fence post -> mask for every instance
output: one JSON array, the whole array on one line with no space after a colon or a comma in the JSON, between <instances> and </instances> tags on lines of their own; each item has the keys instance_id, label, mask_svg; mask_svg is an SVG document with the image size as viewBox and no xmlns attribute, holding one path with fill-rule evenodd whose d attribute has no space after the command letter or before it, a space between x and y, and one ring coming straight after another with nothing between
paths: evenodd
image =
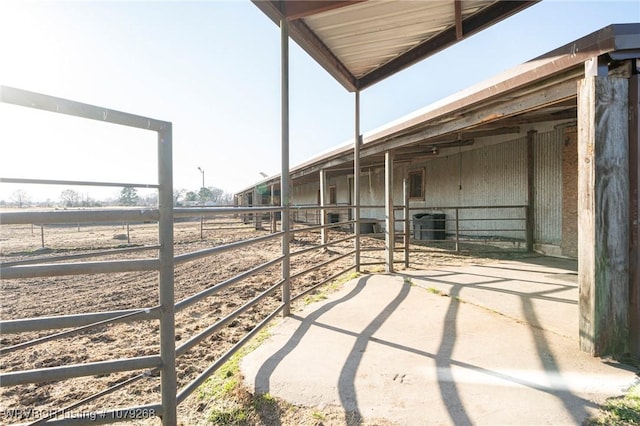
<instances>
[{"instance_id":1,"label":"fence post","mask_svg":"<svg viewBox=\"0 0 640 426\"><path fill-rule=\"evenodd\" d=\"M161 247L159 254L160 265L159 270L159 301L161 306L160 329L160 355L162 360L161 379L161 398L163 410L162 422L163 426L177 425L177 389L175 339L174 273L173 198L172 158L172 130L171 123L166 123L163 129L158 132L158 158L159 192L158 196L159 212L159 243Z\"/></svg>"},{"instance_id":2,"label":"fence post","mask_svg":"<svg viewBox=\"0 0 640 426\"><path fill-rule=\"evenodd\" d=\"M281 219L281 225L283 234L282 239L282 253L283 257L282 264L282 292L283 316L290 316L290 310L290 239L291 235L290 214L289 161L289 48L288 44L289 40L289 25L286 19L280 20L281 38L281 204L282 208Z\"/></svg>"},{"instance_id":3,"label":"fence post","mask_svg":"<svg viewBox=\"0 0 640 426\"><path fill-rule=\"evenodd\" d=\"M355 270L358 274L361 270L360 261L360 205L361 201L360 196L360 146L361 142L360 129L360 94L359 90L355 90L355 129L354 152L354 161L353 165L354 169L354 187L353 192L355 204L354 213L354 244L355 256L354 260Z\"/></svg>"},{"instance_id":4,"label":"fence post","mask_svg":"<svg viewBox=\"0 0 640 426\"><path fill-rule=\"evenodd\" d=\"M320 189L320 200L319 200L321 208L320 213L320 224L322 225L321 232L321 244L326 244L328 240L327 236L328 232L326 227L327 223L327 213L325 208L326 202L326 171L322 168L319 173L320 183L319 181Z\"/></svg>"},{"instance_id":5,"label":"fence post","mask_svg":"<svg viewBox=\"0 0 640 426\"><path fill-rule=\"evenodd\" d=\"M403 181L404 208L404 258L405 268L409 268L409 260L410 238L410 224L409 193L409 187L407 178L405 177Z\"/></svg>"},{"instance_id":6,"label":"fence post","mask_svg":"<svg viewBox=\"0 0 640 426\"><path fill-rule=\"evenodd\" d=\"M127 232L127 244L130 244L130 226L128 222L127 222L126 226Z\"/></svg>"},{"instance_id":7,"label":"fence post","mask_svg":"<svg viewBox=\"0 0 640 426\"><path fill-rule=\"evenodd\" d=\"M45 248L44 230L44 226L42 225L40 225L41 231L41 247L44 248Z\"/></svg>"},{"instance_id":8,"label":"fence post","mask_svg":"<svg viewBox=\"0 0 640 426\"><path fill-rule=\"evenodd\" d=\"M385 247L386 251L385 256L385 271L393 274L394 270L393 260L394 261L395 235L395 218L393 204L393 172L394 158L395 156L393 151L389 150L385 152L385 216L386 220Z\"/></svg>"},{"instance_id":9,"label":"fence post","mask_svg":"<svg viewBox=\"0 0 640 426\"><path fill-rule=\"evenodd\" d=\"M459 241L459 210L457 207L455 210L455 248L456 252L460 252Z\"/></svg>"}]
</instances>

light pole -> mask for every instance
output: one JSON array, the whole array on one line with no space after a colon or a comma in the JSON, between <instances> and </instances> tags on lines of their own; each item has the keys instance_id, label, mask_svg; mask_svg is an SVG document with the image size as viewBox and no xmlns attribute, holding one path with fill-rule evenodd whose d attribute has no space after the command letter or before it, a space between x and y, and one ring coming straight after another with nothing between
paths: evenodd
<instances>
[{"instance_id":1,"label":"light pole","mask_svg":"<svg viewBox=\"0 0 640 426\"><path fill-rule=\"evenodd\" d=\"M197 169L201 172L202 176L202 190L204 190L205 186L205 177L204 170L199 166L197 166ZM201 216L200 225L200 236L201 240L203 239L204 221L204 216ZM204 192L201 192L202 196L204 196ZM204 205L204 202L201 203Z\"/></svg>"},{"instance_id":2,"label":"light pole","mask_svg":"<svg viewBox=\"0 0 640 426\"><path fill-rule=\"evenodd\" d=\"M202 176L202 188L206 187L205 186L205 171L199 166L196 168L201 172Z\"/></svg>"}]
</instances>

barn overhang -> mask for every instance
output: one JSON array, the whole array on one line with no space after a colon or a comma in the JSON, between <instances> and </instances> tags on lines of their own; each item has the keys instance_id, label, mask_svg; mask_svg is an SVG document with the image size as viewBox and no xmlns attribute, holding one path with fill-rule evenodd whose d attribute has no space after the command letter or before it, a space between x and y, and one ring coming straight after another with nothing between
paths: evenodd
<instances>
[{"instance_id":1,"label":"barn overhang","mask_svg":"<svg viewBox=\"0 0 640 426\"><path fill-rule=\"evenodd\" d=\"M638 193L640 186L638 168L638 125L640 56L640 23L611 25L423 109L364 136L359 147L359 165L354 165L354 151L350 145L344 145L291 169L290 176L296 184L319 181L319 173L348 174L361 167L389 165L389 152L395 162L432 157L439 149L473 144L474 138L502 134L521 134L522 128L533 123L561 122L574 124L579 128L578 145L583 150L579 157L580 179L579 236L580 282L581 348L595 355L630 351L640 357L640 274Z\"/></svg>"},{"instance_id":2,"label":"barn overhang","mask_svg":"<svg viewBox=\"0 0 640 426\"><path fill-rule=\"evenodd\" d=\"M291 38L344 87L351 92L363 90L390 76L535 4L540 0L498 1L472 0L451 0L432 2L400 1L365 1L361 0L341 1L253 0L254 4L278 26L282 20L288 20Z\"/></svg>"},{"instance_id":3,"label":"barn overhang","mask_svg":"<svg viewBox=\"0 0 640 426\"><path fill-rule=\"evenodd\" d=\"M427 156L435 149L470 144L476 138L493 135L508 134L518 134L522 125L540 122L577 119L577 81L585 76L586 63L595 58L602 68L603 64L614 72L622 72L634 58L640 57L640 23L610 25L492 78L453 95L362 136L360 152L363 167L384 164L384 152L392 149L396 151L396 160L421 154ZM354 157L353 145L351 141L291 168L290 175L294 182L317 181L320 170L340 172L352 170ZM262 180L241 192L250 190L254 187L274 184L279 187L280 174Z\"/></svg>"}]
</instances>

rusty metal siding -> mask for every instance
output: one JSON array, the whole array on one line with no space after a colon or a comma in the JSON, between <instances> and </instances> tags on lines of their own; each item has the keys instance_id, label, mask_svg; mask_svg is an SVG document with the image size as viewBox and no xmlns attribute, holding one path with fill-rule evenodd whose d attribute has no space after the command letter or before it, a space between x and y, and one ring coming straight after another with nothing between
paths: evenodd
<instances>
[{"instance_id":1,"label":"rusty metal siding","mask_svg":"<svg viewBox=\"0 0 640 426\"><path fill-rule=\"evenodd\" d=\"M430 160L425 163L426 178L425 199L423 206L428 207L451 206L497 206L522 205L526 204L527 188L526 138L519 138L514 140ZM489 235L521 239L525 236L522 231L497 231L506 228L524 228L524 221L505 221L499 219L524 217L521 209L506 208L504 209L477 209L460 211L461 231L469 230L469 235ZM447 232L453 232L454 222L447 222ZM454 211L443 211L448 217L454 215ZM485 220L494 216L496 220ZM411 203L415 206L423 203Z\"/></svg>"},{"instance_id":2,"label":"rusty metal siding","mask_svg":"<svg viewBox=\"0 0 640 426\"><path fill-rule=\"evenodd\" d=\"M444 206L521 205L526 203L526 138L520 138L509 142L487 146L453 155L434 159L426 162L425 207Z\"/></svg>"},{"instance_id":3,"label":"rusty metal siding","mask_svg":"<svg viewBox=\"0 0 640 426\"><path fill-rule=\"evenodd\" d=\"M534 142L534 218L535 222L534 235L534 241L538 243L560 245L562 238L562 152L563 134L561 130L536 134Z\"/></svg>"}]
</instances>

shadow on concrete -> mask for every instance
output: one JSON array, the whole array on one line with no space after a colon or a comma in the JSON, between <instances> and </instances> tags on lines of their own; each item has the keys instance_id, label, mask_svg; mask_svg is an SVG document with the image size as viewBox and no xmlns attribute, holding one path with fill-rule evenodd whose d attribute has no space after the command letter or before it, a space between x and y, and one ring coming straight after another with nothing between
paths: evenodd
<instances>
[{"instance_id":1,"label":"shadow on concrete","mask_svg":"<svg viewBox=\"0 0 640 426\"><path fill-rule=\"evenodd\" d=\"M464 275L485 278L492 278L489 280L480 282L461 285L458 290L465 288L474 288L524 297L531 299L537 299L574 305L578 304L577 300L555 297L546 295L576 288L576 285L571 285L555 283L547 283L539 281L516 279L521 282L536 284L547 284L552 285L557 288L542 291L532 292L524 292L498 288L488 286L491 284L506 283L514 280L514 278L497 277L488 275L467 272L461 273L434 269L432 271L443 272L443 275L433 276L433 275L421 277L418 275L407 275L408 277L419 278L430 282L448 285L456 285L452 283L453 279L447 281L441 278L449 277L453 278Z\"/></svg>"},{"instance_id":2,"label":"shadow on concrete","mask_svg":"<svg viewBox=\"0 0 640 426\"><path fill-rule=\"evenodd\" d=\"M442 337L435 360L437 371L438 383L441 396L443 402L453 423L460 426L472 425L472 422L465 410L462 400L459 394L456 382L451 374L452 356L457 337L457 322L456 320L460 303L457 298L459 291L459 286L454 286L450 292L451 297L447 311L444 320Z\"/></svg>"},{"instance_id":3,"label":"shadow on concrete","mask_svg":"<svg viewBox=\"0 0 640 426\"><path fill-rule=\"evenodd\" d=\"M566 409L574 419L576 424L579 424L588 417L588 413L584 404L576 403L577 396L568 390L567 384L563 381L561 372L555 359L555 356L542 330L542 325L539 321L534 308L529 298L523 297L521 301L527 322L532 326L529 329L534 340L539 359L548 378L551 387L556 390L555 394L562 402Z\"/></svg>"},{"instance_id":4,"label":"shadow on concrete","mask_svg":"<svg viewBox=\"0 0 640 426\"><path fill-rule=\"evenodd\" d=\"M436 369L432 395L441 400L446 411L440 411L442 418L448 417L453 425L473 425L476 421L477 407L467 394L468 386L464 375L454 376L456 368L478 373L486 377L489 384L495 379L541 392L567 413L565 419L579 425L597 405L577 392L571 377L572 371L562 371L566 358L554 335L545 333L545 323L542 319L551 309L562 313L576 311L574 300L553 296L555 292L576 288L562 283L537 281L532 274L564 274L568 272L560 268L556 271L507 264L503 269L499 265L475 266L469 270L450 268L439 270L415 271L387 276L394 282L375 281L369 276L358 278L349 291L337 299L326 303L302 316L290 316L300 324L292 323L291 334L287 332L272 350L265 353L266 359L257 363L257 373L252 377L256 392L266 393L277 386L269 385L280 365L286 366L288 356L298 347L304 348L314 329L322 329L355 339L354 343L329 335L326 350L330 351L333 342L340 342L337 350L340 355L327 374L339 371L337 391L341 405L345 412L344 425L361 425L365 416L370 413L370 398L358 394L360 380L357 371L367 365L366 352L373 350L371 343L393 350L414 354L434 361ZM519 320L530 325L524 335L534 362L543 378L537 375L519 374L528 370L512 370L484 366L473 357L464 361L454 357L466 343L465 321L469 321L469 310L460 306L467 300L465 291L468 286L488 300L496 299L496 292L510 294L509 303L521 311ZM405 300L411 301L412 284L407 278L421 282L418 287L430 288L445 285L449 298L448 303L438 303L443 314L439 344L434 340L430 350L424 350L408 341L402 344L394 338L381 338L383 325L394 323L388 319L395 313L404 315L401 306ZM327 324L321 317L340 305L350 302L334 312L338 312L354 304L360 308L372 293L362 290L380 285L388 289L373 312L369 303L362 312L364 328L352 329L354 322ZM510 289L490 287L510 281L521 281L525 283ZM296 377L303 377L309 366L293 365ZM510 270L523 273L524 281L504 274ZM526 283L543 284L543 291L539 286L528 291ZM334 396L327 400L318 400L319 404L336 401ZM317 347L312 347L311 356L319 354ZM364 375L376 375L377 369ZM406 277L401 285L398 277ZM559 286L547 289L546 285ZM513 353L519 353L516 345ZM409 322L414 317L405 317ZM577 338L577 329L572 335ZM486 306L493 311L497 309Z\"/></svg>"},{"instance_id":5,"label":"shadow on concrete","mask_svg":"<svg viewBox=\"0 0 640 426\"><path fill-rule=\"evenodd\" d=\"M568 385L563 381L561 372L543 331L545 327L538 318L532 300L539 299L548 302L577 305L578 301L549 296L549 294L574 288L577 286L542 281L517 278L518 282L552 285L557 288L541 291L520 291L491 287L490 284L514 281L516 278L465 271L457 272L449 270L433 269L429 271L443 273L438 275L400 274L410 278L419 277L422 281L443 284L449 286L450 303L445 319L442 340L436 358L441 395L446 404L451 420L457 425L471 425L472 423L465 411L452 377L441 377L449 372L452 364L451 360L456 338L456 318L461 290L465 287L514 295L519 297L525 322L529 324L539 359L550 384L551 393L558 397L578 425L589 415L586 408L594 404L579 397L568 390ZM477 265L486 270L500 270L521 273L555 273L562 274L571 273L573 268L566 268L570 261L556 260L546 261L540 258L521 260L518 263L528 263L548 268L558 268L561 272L521 268L516 265ZM455 275L476 277L484 281L461 284L456 283ZM448 281L442 278L449 277Z\"/></svg>"},{"instance_id":6,"label":"shadow on concrete","mask_svg":"<svg viewBox=\"0 0 640 426\"><path fill-rule=\"evenodd\" d=\"M357 396L355 386L355 377L365 351L373 335L397 308L408 295L410 290L411 285L405 280L399 292L393 300L388 304L384 308L365 328L362 332L358 334L355 342L341 370L338 382L338 390L342 406L345 410L345 424L360 424L362 421L362 414L358 406ZM355 418L357 423L353 423Z\"/></svg>"},{"instance_id":7,"label":"shadow on concrete","mask_svg":"<svg viewBox=\"0 0 640 426\"><path fill-rule=\"evenodd\" d=\"M275 370L288 354L292 352L300 343L302 339L308 331L321 316L336 306L356 297L364 288L369 277L367 276L358 279L356 286L347 294L339 299L326 304L310 314L305 318L300 318L300 324L294 333L283 347L272 355L262 364L255 377L255 389L263 393L268 393L270 389L270 380L271 376Z\"/></svg>"}]
</instances>

